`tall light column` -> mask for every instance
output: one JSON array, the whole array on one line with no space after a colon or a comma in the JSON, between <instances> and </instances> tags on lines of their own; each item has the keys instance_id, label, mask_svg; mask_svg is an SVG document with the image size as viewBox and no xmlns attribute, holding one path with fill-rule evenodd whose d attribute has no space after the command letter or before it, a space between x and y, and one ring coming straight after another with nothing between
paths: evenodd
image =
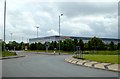
<instances>
[{"instance_id":1,"label":"tall light column","mask_svg":"<svg viewBox=\"0 0 120 79\"><path fill-rule=\"evenodd\" d=\"M36 26L37 30L37 48L36 48L38 51L38 28L40 27Z\"/></svg>"},{"instance_id":2,"label":"tall light column","mask_svg":"<svg viewBox=\"0 0 120 79\"><path fill-rule=\"evenodd\" d=\"M12 37L13 33L9 33L11 34L11 43L12 41Z\"/></svg>"},{"instance_id":3,"label":"tall light column","mask_svg":"<svg viewBox=\"0 0 120 79\"><path fill-rule=\"evenodd\" d=\"M6 0L5 0L4 5L4 51L5 49L5 38L6 40L5 35L6 23Z\"/></svg>"},{"instance_id":4,"label":"tall light column","mask_svg":"<svg viewBox=\"0 0 120 79\"><path fill-rule=\"evenodd\" d=\"M40 27L36 26L37 30L37 40L38 38L38 28Z\"/></svg>"},{"instance_id":5,"label":"tall light column","mask_svg":"<svg viewBox=\"0 0 120 79\"><path fill-rule=\"evenodd\" d=\"M61 40L60 31L60 17L64 15L62 14L60 15L59 16L59 56L60 54L60 38Z\"/></svg>"}]
</instances>

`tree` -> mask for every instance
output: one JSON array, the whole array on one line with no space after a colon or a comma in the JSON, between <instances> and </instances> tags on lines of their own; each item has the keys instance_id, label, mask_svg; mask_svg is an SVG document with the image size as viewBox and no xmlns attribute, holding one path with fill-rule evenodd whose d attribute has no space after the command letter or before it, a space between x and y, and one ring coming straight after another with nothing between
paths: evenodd
<instances>
[{"instance_id":1,"label":"tree","mask_svg":"<svg viewBox=\"0 0 120 79\"><path fill-rule=\"evenodd\" d=\"M36 45L37 44L34 43L30 44L30 50L36 50Z\"/></svg>"},{"instance_id":2,"label":"tree","mask_svg":"<svg viewBox=\"0 0 120 79\"><path fill-rule=\"evenodd\" d=\"M43 50L44 48L43 44L39 42L38 41L37 47L38 45L38 50Z\"/></svg>"},{"instance_id":3,"label":"tree","mask_svg":"<svg viewBox=\"0 0 120 79\"><path fill-rule=\"evenodd\" d=\"M120 41L117 46L117 49L120 50Z\"/></svg>"},{"instance_id":4,"label":"tree","mask_svg":"<svg viewBox=\"0 0 120 79\"><path fill-rule=\"evenodd\" d=\"M84 43L84 50L88 50L88 43Z\"/></svg>"},{"instance_id":5,"label":"tree","mask_svg":"<svg viewBox=\"0 0 120 79\"><path fill-rule=\"evenodd\" d=\"M95 37L92 38L92 39L88 41L88 49L91 50L104 50L105 48L104 42L100 39Z\"/></svg>"},{"instance_id":6,"label":"tree","mask_svg":"<svg viewBox=\"0 0 120 79\"><path fill-rule=\"evenodd\" d=\"M54 48L57 48L57 43L58 42L54 41Z\"/></svg>"},{"instance_id":7,"label":"tree","mask_svg":"<svg viewBox=\"0 0 120 79\"><path fill-rule=\"evenodd\" d=\"M76 39L75 38L73 42L75 46L78 46L78 40Z\"/></svg>"},{"instance_id":8,"label":"tree","mask_svg":"<svg viewBox=\"0 0 120 79\"><path fill-rule=\"evenodd\" d=\"M24 42L21 42L18 46L18 50L22 50L26 47L25 46Z\"/></svg>"},{"instance_id":9,"label":"tree","mask_svg":"<svg viewBox=\"0 0 120 79\"><path fill-rule=\"evenodd\" d=\"M75 47L75 45L74 45L72 40L71 39L68 39L64 40L64 49L63 47L64 51L74 51Z\"/></svg>"},{"instance_id":10,"label":"tree","mask_svg":"<svg viewBox=\"0 0 120 79\"><path fill-rule=\"evenodd\" d=\"M84 44L82 39L79 39L78 46L80 46L80 47L83 52L84 46Z\"/></svg>"},{"instance_id":11,"label":"tree","mask_svg":"<svg viewBox=\"0 0 120 79\"><path fill-rule=\"evenodd\" d=\"M49 45L49 50L54 50L54 42L52 41Z\"/></svg>"},{"instance_id":12,"label":"tree","mask_svg":"<svg viewBox=\"0 0 120 79\"><path fill-rule=\"evenodd\" d=\"M109 50L115 50L115 47L114 42L111 41L109 45Z\"/></svg>"}]
</instances>

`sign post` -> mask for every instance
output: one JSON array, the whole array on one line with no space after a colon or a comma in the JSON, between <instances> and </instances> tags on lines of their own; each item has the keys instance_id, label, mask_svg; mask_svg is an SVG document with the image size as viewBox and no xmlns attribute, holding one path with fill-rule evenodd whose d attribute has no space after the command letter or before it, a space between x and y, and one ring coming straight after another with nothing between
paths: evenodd
<instances>
[{"instance_id":1,"label":"sign post","mask_svg":"<svg viewBox=\"0 0 120 79\"><path fill-rule=\"evenodd\" d=\"M45 43L46 49L46 53L48 53L49 43L47 42Z\"/></svg>"},{"instance_id":2,"label":"sign post","mask_svg":"<svg viewBox=\"0 0 120 79\"><path fill-rule=\"evenodd\" d=\"M80 57L81 60L83 58L82 53L80 46L76 46L77 50L77 56Z\"/></svg>"}]
</instances>

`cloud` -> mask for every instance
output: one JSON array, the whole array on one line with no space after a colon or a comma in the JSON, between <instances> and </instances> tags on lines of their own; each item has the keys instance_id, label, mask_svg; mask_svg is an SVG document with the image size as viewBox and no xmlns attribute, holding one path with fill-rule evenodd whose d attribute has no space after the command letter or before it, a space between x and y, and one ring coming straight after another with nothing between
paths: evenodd
<instances>
[{"instance_id":1,"label":"cloud","mask_svg":"<svg viewBox=\"0 0 120 79\"><path fill-rule=\"evenodd\" d=\"M56 31L52 29L46 32L48 33L46 34L51 35L58 35L60 34Z\"/></svg>"},{"instance_id":2,"label":"cloud","mask_svg":"<svg viewBox=\"0 0 120 79\"><path fill-rule=\"evenodd\" d=\"M53 1L45 0L46 1L42 2L44 0L23 0L25 1L17 0L7 0L7 19L6 24L7 22L6 31L6 39L8 42L11 38L10 37L10 33L13 33L13 37L15 40L20 42L23 36L25 41L29 38L35 38L37 33L36 25L38 24L39 26L39 31L38 29L39 37L41 37L54 35L58 35L59 29L59 20L58 16L62 13L63 13L63 16L61 16L61 33L62 35L79 36L83 37L86 36L91 37L95 36L102 37L108 37L117 38L118 32L117 20L118 12L118 5L117 0L110 0L110 2L107 1L109 0L100 1L102 2L92 0L90 1L86 1L84 0L76 2L75 1L69 2L67 0L61 1L57 1L51 0ZM1 0L0 11L0 15L3 15L4 2L5 1ZM3 29L3 16L0 16L0 29ZM0 38L3 38L2 33L0 33Z\"/></svg>"},{"instance_id":3,"label":"cloud","mask_svg":"<svg viewBox=\"0 0 120 79\"><path fill-rule=\"evenodd\" d=\"M64 2L62 3L58 3L56 4L60 10L62 12L68 17L74 17L82 15L82 16L91 15L98 15L105 14L103 15L114 13L116 13L118 9L117 8L118 6L119 5L114 2L108 2L110 3L106 2L98 2L100 3L96 2L74 2L70 3L68 2Z\"/></svg>"}]
</instances>

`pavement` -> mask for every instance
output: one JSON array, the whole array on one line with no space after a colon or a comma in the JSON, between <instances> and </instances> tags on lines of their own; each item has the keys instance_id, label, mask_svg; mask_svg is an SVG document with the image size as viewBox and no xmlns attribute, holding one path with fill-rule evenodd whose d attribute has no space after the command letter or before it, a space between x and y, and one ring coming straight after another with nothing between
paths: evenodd
<instances>
[{"instance_id":1,"label":"pavement","mask_svg":"<svg viewBox=\"0 0 120 79\"><path fill-rule=\"evenodd\" d=\"M120 64L104 63L102 63L94 61L86 60L73 58L71 57L67 58L65 58L65 62L66 61L70 63L82 66L84 66L92 68L101 69L111 71L120 72Z\"/></svg>"}]
</instances>

